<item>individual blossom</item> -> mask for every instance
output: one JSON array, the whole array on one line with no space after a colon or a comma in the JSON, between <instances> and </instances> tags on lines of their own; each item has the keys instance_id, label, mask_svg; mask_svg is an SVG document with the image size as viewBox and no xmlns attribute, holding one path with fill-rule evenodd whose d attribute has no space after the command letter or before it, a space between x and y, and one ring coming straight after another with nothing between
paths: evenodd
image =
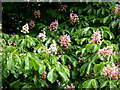
<instances>
[{"instance_id":1,"label":"individual blossom","mask_svg":"<svg viewBox=\"0 0 120 90\"><path fill-rule=\"evenodd\" d=\"M45 71L42 75L41 79L44 79L46 83L46 76L47 72Z\"/></svg>"},{"instance_id":2,"label":"individual blossom","mask_svg":"<svg viewBox=\"0 0 120 90\"><path fill-rule=\"evenodd\" d=\"M68 34L64 35L61 35L58 41L58 43L59 41L61 45L59 46L65 46L63 47L68 48L69 45L71 45L70 42L70 35L66 35Z\"/></svg>"},{"instance_id":3,"label":"individual blossom","mask_svg":"<svg viewBox=\"0 0 120 90\"><path fill-rule=\"evenodd\" d=\"M101 40L101 35L99 29L97 29L97 31L93 34L91 38L93 39L89 42L91 43L94 43L99 44L99 43Z\"/></svg>"},{"instance_id":4,"label":"individual blossom","mask_svg":"<svg viewBox=\"0 0 120 90\"><path fill-rule=\"evenodd\" d=\"M58 83L58 88L60 85L60 81L58 80L55 81Z\"/></svg>"},{"instance_id":5,"label":"individual blossom","mask_svg":"<svg viewBox=\"0 0 120 90\"><path fill-rule=\"evenodd\" d=\"M79 19L76 13L75 15L72 10L72 13L70 13L70 17L71 23L72 24L76 22L79 22Z\"/></svg>"},{"instance_id":6,"label":"individual blossom","mask_svg":"<svg viewBox=\"0 0 120 90\"><path fill-rule=\"evenodd\" d=\"M43 28L42 33L39 33L38 38L40 41L42 39L44 43L46 36L46 34Z\"/></svg>"},{"instance_id":7,"label":"individual blossom","mask_svg":"<svg viewBox=\"0 0 120 90\"><path fill-rule=\"evenodd\" d=\"M80 63L82 61L82 57L78 57Z\"/></svg>"},{"instance_id":8,"label":"individual blossom","mask_svg":"<svg viewBox=\"0 0 120 90\"><path fill-rule=\"evenodd\" d=\"M70 70L71 69L71 65L68 65L68 69Z\"/></svg>"},{"instance_id":9,"label":"individual blossom","mask_svg":"<svg viewBox=\"0 0 120 90\"><path fill-rule=\"evenodd\" d=\"M17 40L17 38L14 43L14 46L16 46Z\"/></svg>"},{"instance_id":10,"label":"individual blossom","mask_svg":"<svg viewBox=\"0 0 120 90\"><path fill-rule=\"evenodd\" d=\"M22 28L21 32L22 32L25 34L30 32L28 31L29 29L28 23L26 23Z\"/></svg>"},{"instance_id":11,"label":"individual blossom","mask_svg":"<svg viewBox=\"0 0 120 90\"><path fill-rule=\"evenodd\" d=\"M12 44L10 40L8 40L8 45L10 46Z\"/></svg>"},{"instance_id":12,"label":"individual blossom","mask_svg":"<svg viewBox=\"0 0 120 90\"><path fill-rule=\"evenodd\" d=\"M104 67L103 72L102 70L101 75L108 76L110 78L115 79L119 77L120 79L120 74L117 66L114 65L114 63L112 63L111 67L108 63L106 67Z\"/></svg>"},{"instance_id":13,"label":"individual blossom","mask_svg":"<svg viewBox=\"0 0 120 90\"><path fill-rule=\"evenodd\" d=\"M58 54L63 54L61 48L60 50L60 46L57 53Z\"/></svg>"},{"instance_id":14,"label":"individual blossom","mask_svg":"<svg viewBox=\"0 0 120 90\"><path fill-rule=\"evenodd\" d=\"M56 45L55 40L53 40L53 44L51 44L48 50L49 50L49 52L57 54L56 53Z\"/></svg>"},{"instance_id":15,"label":"individual blossom","mask_svg":"<svg viewBox=\"0 0 120 90\"><path fill-rule=\"evenodd\" d=\"M29 28L32 29L33 29L35 25L34 21L31 20L31 22L29 22Z\"/></svg>"},{"instance_id":16,"label":"individual blossom","mask_svg":"<svg viewBox=\"0 0 120 90\"><path fill-rule=\"evenodd\" d=\"M69 7L66 5L61 5L59 11L63 11L61 12L65 11L67 11L65 10Z\"/></svg>"},{"instance_id":17,"label":"individual blossom","mask_svg":"<svg viewBox=\"0 0 120 90\"><path fill-rule=\"evenodd\" d=\"M15 34L16 33L12 33L11 35L10 33L10 37L14 36Z\"/></svg>"},{"instance_id":18,"label":"individual blossom","mask_svg":"<svg viewBox=\"0 0 120 90\"><path fill-rule=\"evenodd\" d=\"M56 21L51 23L49 29L50 27L50 31L57 31L58 26L58 22L59 21L55 20Z\"/></svg>"},{"instance_id":19,"label":"individual blossom","mask_svg":"<svg viewBox=\"0 0 120 90\"><path fill-rule=\"evenodd\" d=\"M48 45L46 45L42 47L43 51L41 52L48 54L49 55L56 54L56 44L54 39L53 41L53 45L52 43L48 49L47 46Z\"/></svg>"},{"instance_id":20,"label":"individual blossom","mask_svg":"<svg viewBox=\"0 0 120 90\"><path fill-rule=\"evenodd\" d=\"M72 82L70 86L68 85L66 85L68 86L63 89L70 90L75 90L75 86L73 84Z\"/></svg>"},{"instance_id":21,"label":"individual blossom","mask_svg":"<svg viewBox=\"0 0 120 90\"><path fill-rule=\"evenodd\" d=\"M116 51L115 50L113 54L113 46L108 46L102 49L99 49L99 50L98 54L102 54L104 57L112 55L115 55Z\"/></svg>"},{"instance_id":22,"label":"individual blossom","mask_svg":"<svg viewBox=\"0 0 120 90\"><path fill-rule=\"evenodd\" d=\"M34 13L35 18L40 18L40 10L35 10Z\"/></svg>"},{"instance_id":23,"label":"individual blossom","mask_svg":"<svg viewBox=\"0 0 120 90\"><path fill-rule=\"evenodd\" d=\"M45 46L42 47L42 52L48 54L49 55L51 53L47 47L46 43Z\"/></svg>"},{"instance_id":24,"label":"individual blossom","mask_svg":"<svg viewBox=\"0 0 120 90\"><path fill-rule=\"evenodd\" d=\"M41 6L41 4L38 4L38 6Z\"/></svg>"}]
</instances>

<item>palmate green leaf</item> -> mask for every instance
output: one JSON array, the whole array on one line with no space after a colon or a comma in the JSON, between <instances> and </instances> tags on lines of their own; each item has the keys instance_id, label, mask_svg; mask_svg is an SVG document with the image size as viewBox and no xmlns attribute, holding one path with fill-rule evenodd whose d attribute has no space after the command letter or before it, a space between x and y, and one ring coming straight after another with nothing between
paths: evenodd
<instances>
[{"instance_id":1,"label":"palmate green leaf","mask_svg":"<svg viewBox=\"0 0 120 90\"><path fill-rule=\"evenodd\" d=\"M29 42L30 40L31 45L35 46L36 44L32 37L28 36L30 35L25 35L25 40L26 38Z\"/></svg>"},{"instance_id":2,"label":"palmate green leaf","mask_svg":"<svg viewBox=\"0 0 120 90\"><path fill-rule=\"evenodd\" d=\"M39 72L40 74L44 73L46 69L46 66L41 64L40 63Z\"/></svg>"},{"instance_id":3,"label":"palmate green leaf","mask_svg":"<svg viewBox=\"0 0 120 90\"><path fill-rule=\"evenodd\" d=\"M93 53L94 52L98 50L98 45L96 45L98 44L94 45Z\"/></svg>"},{"instance_id":4,"label":"palmate green leaf","mask_svg":"<svg viewBox=\"0 0 120 90\"><path fill-rule=\"evenodd\" d=\"M95 23L96 19L93 19L93 23Z\"/></svg>"},{"instance_id":5,"label":"palmate green leaf","mask_svg":"<svg viewBox=\"0 0 120 90\"><path fill-rule=\"evenodd\" d=\"M86 81L82 84L82 88L92 88L92 79Z\"/></svg>"},{"instance_id":6,"label":"palmate green leaf","mask_svg":"<svg viewBox=\"0 0 120 90\"><path fill-rule=\"evenodd\" d=\"M81 49L80 49L76 51L76 55L78 55L81 51Z\"/></svg>"},{"instance_id":7,"label":"palmate green leaf","mask_svg":"<svg viewBox=\"0 0 120 90\"><path fill-rule=\"evenodd\" d=\"M9 51L9 53L12 52L13 52L14 48L13 46L7 46L7 47L5 50L6 55Z\"/></svg>"},{"instance_id":8,"label":"palmate green leaf","mask_svg":"<svg viewBox=\"0 0 120 90\"><path fill-rule=\"evenodd\" d=\"M114 81L110 80L109 82L110 88L117 88L117 86Z\"/></svg>"},{"instance_id":9,"label":"palmate green leaf","mask_svg":"<svg viewBox=\"0 0 120 90\"><path fill-rule=\"evenodd\" d=\"M11 83L10 82L10 87L19 88L21 83L20 84L20 80L16 80L18 81L15 81Z\"/></svg>"},{"instance_id":10,"label":"palmate green leaf","mask_svg":"<svg viewBox=\"0 0 120 90\"><path fill-rule=\"evenodd\" d=\"M56 63L58 59L55 55L51 55L50 57L50 61L53 65L54 64Z\"/></svg>"},{"instance_id":11,"label":"palmate green leaf","mask_svg":"<svg viewBox=\"0 0 120 90\"><path fill-rule=\"evenodd\" d=\"M86 36L87 32L90 28L91 27L87 27L83 29L85 30L83 31Z\"/></svg>"},{"instance_id":12,"label":"palmate green leaf","mask_svg":"<svg viewBox=\"0 0 120 90\"><path fill-rule=\"evenodd\" d=\"M106 44L107 46L111 45L111 42L109 40L102 40L100 43L100 47L103 43Z\"/></svg>"},{"instance_id":13,"label":"palmate green leaf","mask_svg":"<svg viewBox=\"0 0 120 90\"><path fill-rule=\"evenodd\" d=\"M21 64L21 60L19 56L16 54L15 55L17 59L17 63L20 65Z\"/></svg>"},{"instance_id":14,"label":"palmate green leaf","mask_svg":"<svg viewBox=\"0 0 120 90\"><path fill-rule=\"evenodd\" d=\"M70 62L74 62L73 61L70 56L66 55L64 55L65 57L69 59Z\"/></svg>"},{"instance_id":15,"label":"palmate green leaf","mask_svg":"<svg viewBox=\"0 0 120 90\"><path fill-rule=\"evenodd\" d=\"M93 48L95 44L87 44L85 47L87 52L90 52L90 49L94 49Z\"/></svg>"},{"instance_id":16,"label":"palmate green leaf","mask_svg":"<svg viewBox=\"0 0 120 90\"><path fill-rule=\"evenodd\" d=\"M71 33L67 30L62 30L63 35L65 35L65 31L66 32L69 34Z\"/></svg>"},{"instance_id":17,"label":"palmate green leaf","mask_svg":"<svg viewBox=\"0 0 120 90\"><path fill-rule=\"evenodd\" d=\"M100 11L103 10L101 8L97 10L97 15L100 15Z\"/></svg>"},{"instance_id":18,"label":"palmate green leaf","mask_svg":"<svg viewBox=\"0 0 120 90\"><path fill-rule=\"evenodd\" d=\"M105 8L102 8L102 15L106 14L105 13Z\"/></svg>"},{"instance_id":19,"label":"palmate green leaf","mask_svg":"<svg viewBox=\"0 0 120 90\"><path fill-rule=\"evenodd\" d=\"M70 76L70 74L68 68L68 67L62 65L61 63L57 63L56 66L55 70L56 68L56 70L63 79L64 81L68 81L68 77L67 76L71 77Z\"/></svg>"},{"instance_id":20,"label":"palmate green leaf","mask_svg":"<svg viewBox=\"0 0 120 90\"><path fill-rule=\"evenodd\" d=\"M35 85L37 85L37 78L35 74L33 80Z\"/></svg>"},{"instance_id":21,"label":"palmate green leaf","mask_svg":"<svg viewBox=\"0 0 120 90\"><path fill-rule=\"evenodd\" d=\"M84 47L86 47L86 51L89 52L92 50L92 52L94 52L100 48L100 46L96 44L88 44Z\"/></svg>"},{"instance_id":22,"label":"palmate green leaf","mask_svg":"<svg viewBox=\"0 0 120 90\"><path fill-rule=\"evenodd\" d=\"M8 34L5 34L4 33L0 34L1 35L3 35L0 37L4 37L5 40L8 40L10 38Z\"/></svg>"},{"instance_id":23,"label":"palmate green leaf","mask_svg":"<svg viewBox=\"0 0 120 90\"><path fill-rule=\"evenodd\" d=\"M119 49L118 45L114 44L111 44L111 47L112 45L115 49L115 51L118 51Z\"/></svg>"},{"instance_id":24,"label":"palmate green leaf","mask_svg":"<svg viewBox=\"0 0 120 90\"><path fill-rule=\"evenodd\" d=\"M109 17L108 15L107 17L106 17L103 19L103 23L106 23Z\"/></svg>"},{"instance_id":25,"label":"palmate green leaf","mask_svg":"<svg viewBox=\"0 0 120 90\"><path fill-rule=\"evenodd\" d=\"M27 55L25 58L25 70L29 70L29 59Z\"/></svg>"},{"instance_id":26,"label":"palmate green leaf","mask_svg":"<svg viewBox=\"0 0 120 90\"><path fill-rule=\"evenodd\" d=\"M26 43L28 48L30 48L32 45L31 41L29 39L25 39Z\"/></svg>"},{"instance_id":27,"label":"palmate green leaf","mask_svg":"<svg viewBox=\"0 0 120 90\"><path fill-rule=\"evenodd\" d=\"M22 89L26 89L26 88L30 89L33 88L32 85L26 84L22 87Z\"/></svg>"},{"instance_id":28,"label":"palmate green leaf","mask_svg":"<svg viewBox=\"0 0 120 90\"><path fill-rule=\"evenodd\" d=\"M56 67L57 72L60 74L61 77L62 75L63 81L68 81L69 80L66 73L64 71L57 68Z\"/></svg>"},{"instance_id":29,"label":"palmate green leaf","mask_svg":"<svg viewBox=\"0 0 120 90\"><path fill-rule=\"evenodd\" d=\"M15 66L16 62L14 57L12 53L11 53L8 59L7 64L8 69L11 69Z\"/></svg>"},{"instance_id":30,"label":"palmate green leaf","mask_svg":"<svg viewBox=\"0 0 120 90\"><path fill-rule=\"evenodd\" d=\"M93 88L99 88L99 87L98 83L96 79L92 79L92 84Z\"/></svg>"},{"instance_id":31,"label":"palmate green leaf","mask_svg":"<svg viewBox=\"0 0 120 90\"><path fill-rule=\"evenodd\" d=\"M61 59L64 66L66 64L65 55L61 55Z\"/></svg>"},{"instance_id":32,"label":"palmate green leaf","mask_svg":"<svg viewBox=\"0 0 120 90\"><path fill-rule=\"evenodd\" d=\"M85 70L90 62L87 62L83 65L82 66L80 69L80 76L84 76L83 75L85 72Z\"/></svg>"},{"instance_id":33,"label":"palmate green leaf","mask_svg":"<svg viewBox=\"0 0 120 90\"><path fill-rule=\"evenodd\" d=\"M104 30L106 31L103 32L107 32L105 33L109 34L111 40L113 38L114 40L114 36L112 32Z\"/></svg>"},{"instance_id":34,"label":"palmate green leaf","mask_svg":"<svg viewBox=\"0 0 120 90\"><path fill-rule=\"evenodd\" d=\"M2 77L3 75L6 79L8 77L10 73L9 70L5 69L2 71Z\"/></svg>"},{"instance_id":35,"label":"palmate green leaf","mask_svg":"<svg viewBox=\"0 0 120 90\"><path fill-rule=\"evenodd\" d=\"M108 81L105 81L100 84L100 88L102 88L106 86L107 86Z\"/></svg>"},{"instance_id":36,"label":"palmate green leaf","mask_svg":"<svg viewBox=\"0 0 120 90\"><path fill-rule=\"evenodd\" d=\"M83 48L81 53L82 53L83 56L86 50L86 48Z\"/></svg>"},{"instance_id":37,"label":"palmate green leaf","mask_svg":"<svg viewBox=\"0 0 120 90\"><path fill-rule=\"evenodd\" d=\"M31 60L32 60L34 68L36 71L38 70L40 66L38 62L37 62L35 58L31 57L28 58Z\"/></svg>"},{"instance_id":38,"label":"palmate green leaf","mask_svg":"<svg viewBox=\"0 0 120 90\"><path fill-rule=\"evenodd\" d=\"M25 39L23 39L20 45L23 47L26 47L26 43Z\"/></svg>"},{"instance_id":39,"label":"palmate green leaf","mask_svg":"<svg viewBox=\"0 0 120 90\"><path fill-rule=\"evenodd\" d=\"M67 66L63 65L62 66L62 67L68 76L69 78L70 76L70 71L69 71Z\"/></svg>"},{"instance_id":40,"label":"palmate green leaf","mask_svg":"<svg viewBox=\"0 0 120 90\"><path fill-rule=\"evenodd\" d=\"M103 55L99 55L100 60L105 61L105 57Z\"/></svg>"},{"instance_id":41,"label":"palmate green leaf","mask_svg":"<svg viewBox=\"0 0 120 90\"><path fill-rule=\"evenodd\" d=\"M49 70L53 69L52 68L49 61L48 60L44 60L44 62L45 62L47 67L48 67Z\"/></svg>"},{"instance_id":42,"label":"palmate green leaf","mask_svg":"<svg viewBox=\"0 0 120 90\"><path fill-rule=\"evenodd\" d=\"M80 44L82 45L85 40L89 40L87 38L83 38L83 40L82 38Z\"/></svg>"},{"instance_id":43,"label":"palmate green leaf","mask_svg":"<svg viewBox=\"0 0 120 90\"><path fill-rule=\"evenodd\" d=\"M114 40L114 35L111 31L110 33L110 28L105 26L101 26L100 29L102 32L102 38L107 37L107 33L110 37L111 40L113 38Z\"/></svg>"},{"instance_id":44,"label":"palmate green leaf","mask_svg":"<svg viewBox=\"0 0 120 90\"><path fill-rule=\"evenodd\" d=\"M76 67L78 63L75 59L73 62L73 66Z\"/></svg>"},{"instance_id":45,"label":"palmate green leaf","mask_svg":"<svg viewBox=\"0 0 120 90\"><path fill-rule=\"evenodd\" d=\"M113 29L117 23L117 21L113 21L111 26L112 26Z\"/></svg>"},{"instance_id":46,"label":"palmate green leaf","mask_svg":"<svg viewBox=\"0 0 120 90\"><path fill-rule=\"evenodd\" d=\"M90 62L87 69L87 74L90 75L92 66L91 67L92 62Z\"/></svg>"},{"instance_id":47,"label":"palmate green leaf","mask_svg":"<svg viewBox=\"0 0 120 90\"><path fill-rule=\"evenodd\" d=\"M8 40L12 43L15 42L16 38L15 34L14 36L13 36Z\"/></svg>"},{"instance_id":48,"label":"palmate green leaf","mask_svg":"<svg viewBox=\"0 0 120 90\"><path fill-rule=\"evenodd\" d=\"M47 78L51 83L53 83L57 80L57 76L58 77L56 73L55 68L54 68L48 73Z\"/></svg>"}]
</instances>

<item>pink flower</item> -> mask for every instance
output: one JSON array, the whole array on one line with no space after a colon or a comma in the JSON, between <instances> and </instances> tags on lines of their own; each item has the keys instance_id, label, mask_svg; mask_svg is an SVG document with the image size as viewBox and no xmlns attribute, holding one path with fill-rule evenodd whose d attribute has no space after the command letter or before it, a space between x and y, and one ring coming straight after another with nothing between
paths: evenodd
<instances>
[{"instance_id":1,"label":"pink flower","mask_svg":"<svg viewBox=\"0 0 120 90\"><path fill-rule=\"evenodd\" d=\"M56 31L58 27L58 21L56 19L54 23L53 21L50 25L50 31Z\"/></svg>"},{"instance_id":2,"label":"pink flower","mask_svg":"<svg viewBox=\"0 0 120 90\"><path fill-rule=\"evenodd\" d=\"M118 76L119 72L118 74L118 67L114 65L114 64L113 62L111 66L108 64L106 68L105 66L102 73L101 71L101 75L107 76L107 74L110 79L112 76L112 79L118 78L119 74Z\"/></svg>"},{"instance_id":3,"label":"pink flower","mask_svg":"<svg viewBox=\"0 0 120 90\"><path fill-rule=\"evenodd\" d=\"M67 33L66 35L61 35L58 41L59 42L62 44L59 46L65 46L63 47L68 48L69 45L71 45L70 42L70 36L68 35L67 37Z\"/></svg>"},{"instance_id":4,"label":"pink flower","mask_svg":"<svg viewBox=\"0 0 120 90\"><path fill-rule=\"evenodd\" d=\"M106 74L108 73L103 73L104 76L108 75Z\"/></svg>"},{"instance_id":5,"label":"pink flower","mask_svg":"<svg viewBox=\"0 0 120 90\"><path fill-rule=\"evenodd\" d=\"M16 34L14 33L9 36L11 37L15 35Z\"/></svg>"},{"instance_id":6,"label":"pink flower","mask_svg":"<svg viewBox=\"0 0 120 90\"><path fill-rule=\"evenodd\" d=\"M31 20L31 22L29 22L29 27L30 29L34 28L35 24L34 25L34 21Z\"/></svg>"},{"instance_id":7,"label":"pink flower","mask_svg":"<svg viewBox=\"0 0 120 90\"><path fill-rule=\"evenodd\" d=\"M71 23L79 22L79 19L76 13L75 15L72 10L72 14L71 12L70 17Z\"/></svg>"},{"instance_id":8,"label":"pink flower","mask_svg":"<svg viewBox=\"0 0 120 90\"><path fill-rule=\"evenodd\" d=\"M115 11L114 13L117 15L118 13L120 17L120 4L116 4Z\"/></svg>"},{"instance_id":9,"label":"pink flower","mask_svg":"<svg viewBox=\"0 0 120 90\"><path fill-rule=\"evenodd\" d=\"M102 54L104 57L112 55L115 55L116 51L115 50L113 54L113 47L112 46L108 46L102 49L99 49L99 50L98 54Z\"/></svg>"},{"instance_id":10,"label":"pink flower","mask_svg":"<svg viewBox=\"0 0 120 90\"><path fill-rule=\"evenodd\" d=\"M93 34L91 38L93 39L89 42L92 43L98 43L99 44L101 37L101 35L99 29L97 29L97 31Z\"/></svg>"},{"instance_id":11,"label":"pink flower","mask_svg":"<svg viewBox=\"0 0 120 90\"><path fill-rule=\"evenodd\" d=\"M66 5L61 5L59 11L62 11L63 12L64 10L65 12L68 6Z\"/></svg>"},{"instance_id":12,"label":"pink flower","mask_svg":"<svg viewBox=\"0 0 120 90\"><path fill-rule=\"evenodd\" d=\"M34 13L35 18L40 18L40 10L35 10Z\"/></svg>"}]
</instances>

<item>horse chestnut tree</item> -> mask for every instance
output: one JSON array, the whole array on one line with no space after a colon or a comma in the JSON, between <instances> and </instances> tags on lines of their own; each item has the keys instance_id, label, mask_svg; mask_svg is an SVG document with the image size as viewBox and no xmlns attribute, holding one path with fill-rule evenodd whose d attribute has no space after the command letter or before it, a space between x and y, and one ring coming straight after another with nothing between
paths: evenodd
<instances>
[{"instance_id":1,"label":"horse chestnut tree","mask_svg":"<svg viewBox=\"0 0 120 90\"><path fill-rule=\"evenodd\" d=\"M58 3L29 2L25 3L9 2L10 3L3 2L3 9L2 13L3 18L2 23L2 31L0 34L0 43L2 47L0 47L0 54L2 57L2 63L0 63L2 66L2 89L16 88L20 89L29 88L34 88L45 89L49 88L54 89L64 89L69 90L67 89L90 88L100 88L104 89L113 88L120 88L120 80L119 82L120 74L120 48L120 21L119 2L102 2L98 3L94 2L91 3L87 2L82 2L70 3L66 2Z\"/></svg>"}]
</instances>

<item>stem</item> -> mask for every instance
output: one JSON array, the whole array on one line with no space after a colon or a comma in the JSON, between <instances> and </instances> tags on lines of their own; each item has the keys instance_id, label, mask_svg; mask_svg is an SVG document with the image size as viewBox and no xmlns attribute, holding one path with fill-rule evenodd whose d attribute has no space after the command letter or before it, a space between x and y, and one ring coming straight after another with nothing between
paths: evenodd
<instances>
[{"instance_id":1,"label":"stem","mask_svg":"<svg viewBox=\"0 0 120 90\"><path fill-rule=\"evenodd\" d=\"M2 77L8 84L9 86L9 82L3 77Z\"/></svg>"},{"instance_id":2,"label":"stem","mask_svg":"<svg viewBox=\"0 0 120 90\"><path fill-rule=\"evenodd\" d=\"M103 77L97 77L99 78L94 78L96 79L105 78Z\"/></svg>"}]
</instances>

